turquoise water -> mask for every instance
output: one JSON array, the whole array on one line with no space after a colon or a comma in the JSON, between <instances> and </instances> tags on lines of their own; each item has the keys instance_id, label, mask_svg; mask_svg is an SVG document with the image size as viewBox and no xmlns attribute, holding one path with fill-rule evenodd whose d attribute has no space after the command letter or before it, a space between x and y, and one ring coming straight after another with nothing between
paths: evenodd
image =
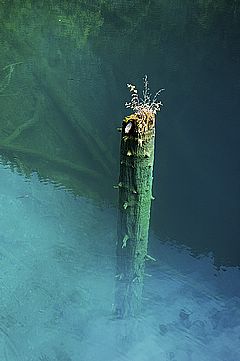
<instances>
[{"instance_id":1,"label":"turquoise water","mask_svg":"<svg viewBox=\"0 0 240 361\"><path fill-rule=\"evenodd\" d=\"M0 237L1 277L0 338L0 359L5 361L104 361L193 360L221 360L236 361L240 355L239 341L240 297L239 288L240 270L236 267L215 268L212 255L193 257L190 250L173 242L162 242L153 233L150 237L150 249L157 261L147 267L147 271L152 277L146 277L142 314L134 320L113 320L112 313L114 290L115 261L115 234L116 212L114 208L97 205L92 201L83 197L76 197L70 192L47 181L41 182L35 172L28 179L1 164L0 170L1 228Z\"/></svg>"},{"instance_id":2,"label":"turquoise water","mask_svg":"<svg viewBox=\"0 0 240 361\"><path fill-rule=\"evenodd\" d=\"M238 361L240 357L240 276L239 223L240 201L239 174L240 2L233 0L197 0L193 1L145 0L124 1L86 0L0 1L0 263L0 361ZM142 89L142 79L147 73L152 94L161 88L167 89L161 94L164 105L157 116L152 215L148 251L157 261L148 263L144 282L143 309L138 318L127 320L113 319L113 305L115 293L117 190L112 186L118 184L120 134L117 130L128 111L124 106L130 97L126 84L131 83Z\"/></svg>"}]
</instances>

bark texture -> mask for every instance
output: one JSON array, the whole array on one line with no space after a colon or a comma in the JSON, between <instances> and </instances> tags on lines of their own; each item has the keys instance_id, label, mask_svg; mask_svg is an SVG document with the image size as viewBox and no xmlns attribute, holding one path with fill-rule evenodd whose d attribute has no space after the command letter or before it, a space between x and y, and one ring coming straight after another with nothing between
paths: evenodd
<instances>
[{"instance_id":1,"label":"bark texture","mask_svg":"<svg viewBox=\"0 0 240 361\"><path fill-rule=\"evenodd\" d=\"M141 122L136 121L136 116L132 115L135 121L131 121L130 115L129 122L123 121L120 157L120 172L118 188L119 190L119 205L118 218L117 241L117 259L116 282L115 305L114 311L117 318L124 318L137 315L141 308L145 262L147 258L148 236L152 195L153 166L154 158L155 118L151 119L150 126L145 127L145 132L142 131ZM130 131L126 135L126 129L131 127Z\"/></svg>"}]
</instances>

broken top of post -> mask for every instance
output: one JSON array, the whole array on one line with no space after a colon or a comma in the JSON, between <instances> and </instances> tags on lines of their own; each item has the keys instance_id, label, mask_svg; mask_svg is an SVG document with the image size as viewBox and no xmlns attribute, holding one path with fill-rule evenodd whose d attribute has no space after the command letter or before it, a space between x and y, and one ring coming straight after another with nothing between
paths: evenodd
<instances>
[{"instance_id":1,"label":"broken top of post","mask_svg":"<svg viewBox=\"0 0 240 361\"><path fill-rule=\"evenodd\" d=\"M138 138L138 143L141 147L143 141L147 140L152 131L155 127L155 115L157 111L160 111L162 105L163 105L161 101L157 101L158 96L164 89L158 90L153 98L151 97L147 75L145 75L144 80L144 88L142 93L142 97L140 99L136 86L131 84L126 84L131 93L131 101L125 103L125 107L133 109L133 113L125 118L123 122L123 132L125 141L130 135L132 135Z\"/></svg>"}]
</instances>

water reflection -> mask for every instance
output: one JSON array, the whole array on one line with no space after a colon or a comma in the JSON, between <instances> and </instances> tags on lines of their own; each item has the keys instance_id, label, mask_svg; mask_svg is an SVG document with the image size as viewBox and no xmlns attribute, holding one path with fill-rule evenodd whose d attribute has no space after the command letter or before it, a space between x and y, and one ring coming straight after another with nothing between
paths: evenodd
<instances>
[{"instance_id":1,"label":"water reflection","mask_svg":"<svg viewBox=\"0 0 240 361\"><path fill-rule=\"evenodd\" d=\"M213 8L210 1L180 2L156 1L145 3L95 1L90 6L84 2L24 2L1 2L0 9L1 30L0 93L1 120L0 125L0 257L1 263L0 358L4 360L78 361L121 360L132 361L147 360L239 360L239 271L237 267L215 268L214 263L220 254L220 263L232 265L240 263L236 243L239 238L239 188L238 184L239 108L239 15L238 2L218 1ZM137 320L123 321L112 319L115 265L115 210L100 203L104 200L108 205L117 198L113 187L117 180L119 139L116 129L124 116L125 82L139 83L145 72L149 74L154 89L160 84L167 88L166 111L158 127L155 186L156 204L153 212L154 226L161 234L177 239L177 243L160 241L158 237L151 237L152 255L159 260L147 270L152 276L145 281L145 299L141 316ZM180 243L179 238L194 251L197 258ZM209 251L214 255L200 255Z\"/></svg>"}]
</instances>

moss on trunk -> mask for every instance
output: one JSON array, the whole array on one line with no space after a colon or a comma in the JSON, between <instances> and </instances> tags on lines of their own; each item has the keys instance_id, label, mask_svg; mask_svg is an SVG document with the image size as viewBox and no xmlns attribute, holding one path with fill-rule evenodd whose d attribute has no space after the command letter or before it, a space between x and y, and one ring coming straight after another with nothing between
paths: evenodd
<instances>
[{"instance_id":1,"label":"moss on trunk","mask_svg":"<svg viewBox=\"0 0 240 361\"><path fill-rule=\"evenodd\" d=\"M141 116L136 114L132 114L123 121L120 158L119 195L118 229L117 240L117 269L116 276L115 315L118 319L137 315L141 308L145 262L147 257L148 237L151 204L152 198L152 189L154 154L155 124L155 118L154 114L146 113Z\"/></svg>"}]
</instances>

